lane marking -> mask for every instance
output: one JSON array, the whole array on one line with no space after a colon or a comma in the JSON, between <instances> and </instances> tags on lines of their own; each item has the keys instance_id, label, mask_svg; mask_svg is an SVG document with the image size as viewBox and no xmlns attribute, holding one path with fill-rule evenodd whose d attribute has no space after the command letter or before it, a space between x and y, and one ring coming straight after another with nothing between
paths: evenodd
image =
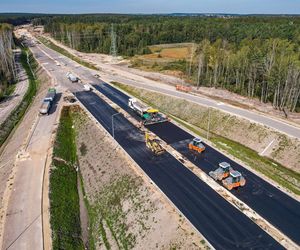
<instances>
[{"instance_id":1,"label":"lane marking","mask_svg":"<svg viewBox=\"0 0 300 250\"><path fill-rule=\"evenodd\" d=\"M274 143L275 139L273 139L269 144L260 154L262 157L267 150L268 150L270 146Z\"/></svg>"}]
</instances>

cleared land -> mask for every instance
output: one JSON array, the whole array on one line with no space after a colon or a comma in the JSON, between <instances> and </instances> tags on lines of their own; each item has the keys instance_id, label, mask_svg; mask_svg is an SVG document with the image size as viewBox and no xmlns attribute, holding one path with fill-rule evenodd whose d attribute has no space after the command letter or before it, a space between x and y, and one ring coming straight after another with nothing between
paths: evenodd
<instances>
[{"instance_id":1,"label":"cleared land","mask_svg":"<svg viewBox=\"0 0 300 250\"><path fill-rule=\"evenodd\" d=\"M77 109L74 115L75 126L77 137L77 151L82 178L89 215L90 241L90 247L95 246L96 249L144 249L146 245L148 249L207 249L204 239L185 221L185 219L166 203L160 193L156 191L150 186L148 181L144 180L133 164L123 152L119 149L106 132L95 125L94 121L90 120L83 112Z\"/></svg>"},{"instance_id":2,"label":"cleared land","mask_svg":"<svg viewBox=\"0 0 300 250\"><path fill-rule=\"evenodd\" d=\"M184 125L189 129L203 137L207 136L208 119L210 116L210 139L217 147L234 156L244 162L252 168L262 173L294 193L300 195L300 176L299 171L300 155L299 151L300 147L300 142L296 139L291 139L286 136L265 127L214 109L209 110L205 107L180 99L141 89L118 83L114 84L132 95L137 97L152 106L160 109L171 116L178 122ZM277 140L268 151L268 157L263 157L258 154L269 144L270 140Z\"/></svg>"}]
</instances>

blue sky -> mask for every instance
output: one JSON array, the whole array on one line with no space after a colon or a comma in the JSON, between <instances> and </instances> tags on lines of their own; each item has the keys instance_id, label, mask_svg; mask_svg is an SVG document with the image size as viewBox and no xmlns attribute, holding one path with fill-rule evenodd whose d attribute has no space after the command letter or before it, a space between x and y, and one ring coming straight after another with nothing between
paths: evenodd
<instances>
[{"instance_id":1,"label":"blue sky","mask_svg":"<svg viewBox=\"0 0 300 250\"><path fill-rule=\"evenodd\" d=\"M300 14L300 0L0 0L0 12L28 12L51 13L172 13L176 12L209 13L226 13L249 14L255 13L260 14Z\"/></svg>"}]
</instances>

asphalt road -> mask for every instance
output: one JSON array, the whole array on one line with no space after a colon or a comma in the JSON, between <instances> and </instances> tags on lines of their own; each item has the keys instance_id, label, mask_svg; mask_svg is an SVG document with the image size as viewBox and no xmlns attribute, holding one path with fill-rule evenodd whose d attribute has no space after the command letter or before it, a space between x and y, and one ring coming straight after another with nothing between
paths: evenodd
<instances>
[{"instance_id":1,"label":"asphalt road","mask_svg":"<svg viewBox=\"0 0 300 250\"><path fill-rule=\"evenodd\" d=\"M150 90L180 98L188 100L196 103L202 105L218 109L247 119L267 126L271 128L275 129L288 135L298 138L300 138L300 127L297 127L276 119L268 116L264 114L261 114L244 109L236 107L207 98L202 97L190 94L176 91L176 90L158 86L128 81L125 82L121 80L120 82L126 83L135 87L138 87Z\"/></svg>"},{"instance_id":2,"label":"asphalt road","mask_svg":"<svg viewBox=\"0 0 300 250\"><path fill-rule=\"evenodd\" d=\"M168 197L177 207L209 241L216 249L278 249L282 248L278 243L247 217L225 200L172 156L168 152L158 157L154 156L151 151L146 148L144 141L144 135L125 118L121 114L114 118L115 139L139 165L152 180ZM79 92L75 95L80 101L109 133L112 134L112 115L118 113L94 93L90 92Z\"/></svg>"},{"instance_id":3,"label":"asphalt road","mask_svg":"<svg viewBox=\"0 0 300 250\"><path fill-rule=\"evenodd\" d=\"M148 150L145 146L143 136L123 117L120 115L115 117L116 139L132 157L144 170L151 178L174 203L193 224L209 241L213 245L218 249L252 248L267 249L277 249L282 247L278 243L248 218L220 196L174 158L167 153L159 158L155 158ZM96 95L92 93L78 92L83 86L79 84L71 84L66 78L66 68L55 66L53 59L48 59L44 66L57 78L58 82L65 88L76 92L79 99L104 127L111 133L111 115L117 113ZM66 64L73 69L71 70L76 74L94 82L96 81L92 75L82 67L75 67L76 63L43 46L43 50L56 60L62 64ZM175 138L173 134L174 142L185 140L191 136L187 133L182 131L177 133ZM45 57L44 53L36 49L34 49L38 57ZM125 98L116 98L122 101L124 106Z\"/></svg>"},{"instance_id":4,"label":"asphalt road","mask_svg":"<svg viewBox=\"0 0 300 250\"><path fill-rule=\"evenodd\" d=\"M205 145L206 149L204 153L197 157L188 150L187 145L193 137L193 136L171 122L167 122L148 126L146 127L156 134L201 169L208 174L211 171L216 169L219 163L225 161L231 164L233 168L241 172L245 177L247 182L245 187L233 190L230 192L246 204L298 244L300 244L300 203L264 180L237 163L233 161L208 145ZM98 90L129 113L133 115L136 119L141 120L128 106L128 102L129 96L109 85L104 83L93 86Z\"/></svg>"}]
</instances>

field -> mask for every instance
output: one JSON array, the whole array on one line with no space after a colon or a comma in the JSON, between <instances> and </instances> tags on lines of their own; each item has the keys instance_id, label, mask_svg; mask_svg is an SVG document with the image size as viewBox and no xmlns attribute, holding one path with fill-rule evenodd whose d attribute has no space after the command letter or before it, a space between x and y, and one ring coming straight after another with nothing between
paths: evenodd
<instances>
[{"instance_id":1,"label":"field","mask_svg":"<svg viewBox=\"0 0 300 250\"><path fill-rule=\"evenodd\" d=\"M187 62L190 62L191 53L193 50L193 43L180 43L178 44L166 44L149 46L151 53L143 55L137 55L132 58L131 61L133 67L138 68L145 70L149 70L162 71L165 73L173 75L178 75L178 71L182 72L186 72L187 66Z\"/></svg>"}]
</instances>

